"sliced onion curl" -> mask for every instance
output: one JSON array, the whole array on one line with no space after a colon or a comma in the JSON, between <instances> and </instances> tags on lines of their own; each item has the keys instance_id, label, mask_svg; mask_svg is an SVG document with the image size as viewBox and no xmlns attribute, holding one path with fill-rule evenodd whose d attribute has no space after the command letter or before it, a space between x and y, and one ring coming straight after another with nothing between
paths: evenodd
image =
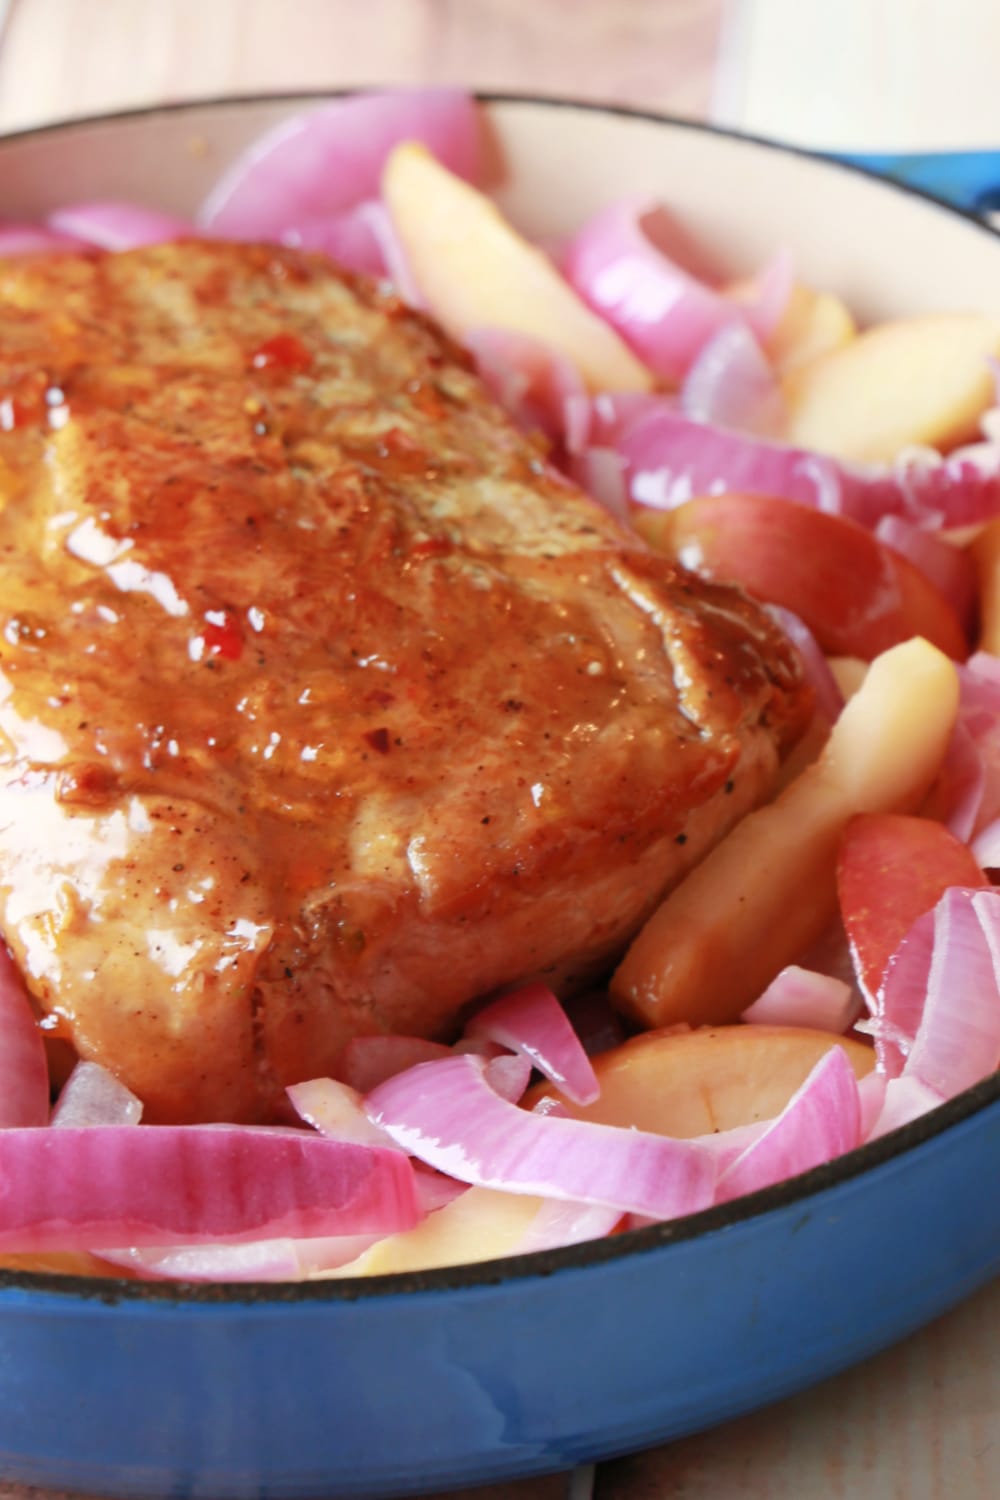
<instances>
[{"instance_id":1,"label":"sliced onion curl","mask_svg":"<svg viewBox=\"0 0 1000 1500\"><path fill-rule=\"evenodd\" d=\"M424 302L414 279L393 222L384 205L379 200L366 200L351 208L283 230L280 235L280 242L290 247L322 252L350 271L392 281L398 292L411 306L422 307Z\"/></svg>"},{"instance_id":2,"label":"sliced onion curl","mask_svg":"<svg viewBox=\"0 0 1000 1500\"><path fill-rule=\"evenodd\" d=\"M951 745L946 769L954 770L954 757L964 751L955 741L965 733L970 737L982 777L981 788L977 788L977 773L966 750L963 757L968 763L963 776L969 784L965 794L972 799L973 823L970 831L973 838L1000 816L1000 661L984 652L977 652L957 668L960 686L959 724ZM947 812L949 819L952 811L950 806Z\"/></svg>"},{"instance_id":3,"label":"sliced onion curl","mask_svg":"<svg viewBox=\"0 0 1000 1500\"><path fill-rule=\"evenodd\" d=\"M876 537L913 562L935 586L954 608L965 633L971 634L975 620L978 590L975 565L968 550L956 546L939 535L898 514L889 514L880 518L874 529Z\"/></svg>"},{"instance_id":4,"label":"sliced onion curl","mask_svg":"<svg viewBox=\"0 0 1000 1500\"><path fill-rule=\"evenodd\" d=\"M943 458L934 449L922 454L908 453L900 456L892 467L892 476L904 497L906 513L925 526L950 530L979 525L1000 514L1000 447L993 444L979 444L964 449L960 449Z\"/></svg>"},{"instance_id":5,"label":"sliced onion curl","mask_svg":"<svg viewBox=\"0 0 1000 1500\"><path fill-rule=\"evenodd\" d=\"M912 1077L947 1099L976 1084L1000 1065L1000 891L954 888L943 895L934 911L934 947L925 1001L916 1033L903 1069L903 1076Z\"/></svg>"},{"instance_id":6,"label":"sliced onion curl","mask_svg":"<svg viewBox=\"0 0 1000 1500\"><path fill-rule=\"evenodd\" d=\"M581 453L571 455L566 465L567 474L576 484L619 521L628 523L630 516L623 461L613 449L595 446L585 448Z\"/></svg>"},{"instance_id":7,"label":"sliced onion curl","mask_svg":"<svg viewBox=\"0 0 1000 1500\"><path fill-rule=\"evenodd\" d=\"M597 1204L658 1219L672 1218L708 1207L714 1196L716 1165L711 1153L686 1141L572 1119L536 1115L505 1102L489 1087L482 1059L465 1055L419 1066L382 1084L365 1101L370 1117L417 1158L470 1184L558 1199Z\"/></svg>"},{"instance_id":8,"label":"sliced onion curl","mask_svg":"<svg viewBox=\"0 0 1000 1500\"><path fill-rule=\"evenodd\" d=\"M560 261L564 275L586 303L615 329L650 368L665 381L679 384L704 346L726 325L752 322L752 310L713 288L671 258L663 247L672 232L662 207L647 200L623 200L607 207L590 220L562 250ZM765 320L769 322L781 313L769 305ZM770 284L767 295L774 302Z\"/></svg>"},{"instance_id":9,"label":"sliced onion curl","mask_svg":"<svg viewBox=\"0 0 1000 1500\"><path fill-rule=\"evenodd\" d=\"M769 438L780 436L787 422L786 404L774 370L748 327L743 322L731 322L722 327L701 349L685 377L680 396L681 411L693 420Z\"/></svg>"},{"instance_id":10,"label":"sliced onion curl","mask_svg":"<svg viewBox=\"0 0 1000 1500\"><path fill-rule=\"evenodd\" d=\"M599 1095L599 1085L591 1063L560 1002L553 992L542 983L533 983L498 998L472 1017L466 1028L468 1035L485 1037L524 1055L533 1066L578 1104L592 1103Z\"/></svg>"},{"instance_id":11,"label":"sliced onion curl","mask_svg":"<svg viewBox=\"0 0 1000 1500\"><path fill-rule=\"evenodd\" d=\"M860 1008L860 998L851 986L836 978L792 965L783 969L756 1001L742 1013L741 1019L744 1023L810 1028L838 1034L844 1033L854 1021Z\"/></svg>"},{"instance_id":12,"label":"sliced onion curl","mask_svg":"<svg viewBox=\"0 0 1000 1500\"><path fill-rule=\"evenodd\" d=\"M605 1237L611 1233L623 1217L616 1208L598 1204L578 1203L546 1199L530 1223L518 1248L518 1253L528 1253L566 1246Z\"/></svg>"},{"instance_id":13,"label":"sliced onion curl","mask_svg":"<svg viewBox=\"0 0 1000 1500\"><path fill-rule=\"evenodd\" d=\"M799 1174L857 1147L861 1140L861 1114L856 1077L843 1049L835 1044L824 1054L778 1118L725 1170L719 1180L717 1200L722 1203Z\"/></svg>"},{"instance_id":14,"label":"sliced onion curl","mask_svg":"<svg viewBox=\"0 0 1000 1500\"><path fill-rule=\"evenodd\" d=\"M0 940L0 1129L46 1125L49 1118L49 1078L43 1038L21 977L5 946Z\"/></svg>"},{"instance_id":15,"label":"sliced onion curl","mask_svg":"<svg viewBox=\"0 0 1000 1500\"><path fill-rule=\"evenodd\" d=\"M491 1060L485 1060L484 1076L490 1088L502 1099L512 1104L518 1103L527 1089L531 1076L532 1064L528 1056L522 1054L508 1053ZM472 1057L476 1055L469 1053L463 1055Z\"/></svg>"},{"instance_id":16,"label":"sliced onion curl","mask_svg":"<svg viewBox=\"0 0 1000 1500\"><path fill-rule=\"evenodd\" d=\"M13 223L0 223L0 258L18 255L47 254L62 251L85 249L85 242L72 236L56 232L41 225Z\"/></svg>"},{"instance_id":17,"label":"sliced onion curl","mask_svg":"<svg viewBox=\"0 0 1000 1500\"><path fill-rule=\"evenodd\" d=\"M971 845L972 852L983 870L1000 870L1000 817L990 823L976 836Z\"/></svg>"},{"instance_id":18,"label":"sliced onion curl","mask_svg":"<svg viewBox=\"0 0 1000 1500\"><path fill-rule=\"evenodd\" d=\"M240 1243L222 1243L101 1250L101 1259L129 1270L140 1279L180 1279L190 1281L301 1281L318 1272L325 1272L348 1264L369 1249L381 1236L344 1236L295 1240L287 1238L256 1240Z\"/></svg>"},{"instance_id":19,"label":"sliced onion curl","mask_svg":"<svg viewBox=\"0 0 1000 1500\"><path fill-rule=\"evenodd\" d=\"M575 365L540 342L525 335L495 328L482 328L469 331L463 340L475 359L478 371L495 397L526 431L539 430L551 440L568 445L568 421L579 419L587 404L586 389ZM580 433L574 433L574 441L579 439Z\"/></svg>"},{"instance_id":20,"label":"sliced onion curl","mask_svg":"<svg viewBox=\"0 0 1000 1500\"><path fill-rule=\"evenodd\" d=\"M476 104L469 94L454 89L438 88L362 94L295 115L259 138L220 178L199 212L199 223L213 234L236 239L277 239L289 232L307 232L309 226L378 196L382 166L393 147L405 141L421 141L448 169L473 182L479 180L480 124Z\"/></svg>"},{"instance_id":21,"label":"sliced onion curl","mask_svg":"<svg viewBox=\"0 0 1000 1500\"><path fill-rule=\"evenodd\" d=\"M674 508L697 496L736 492L788 499L834 514L842 514L872 529L882 515L903 510L907 502L897 481L884 469L851 465L827 456L693 421L666 401L648 402L642 411L625 415L616 432L605 435L624 459L630 496L635 503L660 509Z\"/></svg>"},{"instance_id":22,"label":"sliced onion curl","mask_svg":"<svg viewBox=\"0 0 1000 1500\"><path fill-rule=\"evenodd\" d=\"M874 1068L858 1080L858 1090L860 1109L860 1131L863 1142L873 1137L873 1133L884 1109L887 1095L888 1081L883 1073Z\"/></svg>"},{"instance_id":23,"label":"sliced onion curl","mask_svg":"<svg viewBox=\"0 0 1000 1500\"><path fill-rule=\"evenodd\" d=\"M872 1022L860 1022L856 1029L874 1037L878 1069L889 1079L900 1075L920 1022L930 978L935 936L935 915L933 910L918 917L889 960L877 995L865 995L873 1017Z\"/></svg>"},{"instance_id":24,"label":"sliced onion curl","mask_svg":"<svg viewBox=\"0 0 1000 1500\"><path fill-rule=\"evenodd\" d=\"M911 1077L943 1099L950 1098L994 1072L1000 1063L1000 891L955 887L948 890L932 911L918 918L890 961L870 1028L875 1037L879 1068L890 1078Z\"/></svg>"},{"instance_id":25,"label":"sliced onion curl","mask_svg":"<svg viewBox=\"0 0 1000 1500\"><path fill-rule=\"evenodd\" d=\"M58 234L107 251L124 251L147 245L160 244L192 237L198 232L190 221L134 204L108 201L66 205L48 216L47 227Z\"/></svg>"},{"instance_id":26,"label":"sliced onion curl","mask_svg":"<svg viewBox=\"0 0 1000 1500\"><path fill-rule=\"evenodd\" d=\"M953 729L935 785L941 800L936 810L942 822L962 842L969 842L979 822L987 785L986 765L978 745L960 715Z\"/></svg>"},{"instance_id":27,"label":"sliced onion curl","mask_svg":"<svg viewBox=\"0 0 1000 1500\"><path fill-rule=\"evenodd\" d=\"M138 1125L143 1113L143 1102L102 1065L89 1061L78 1061L61 1091L51 1119L52 1127L79 1128L99 1126Z\"/></svg>"},{"instance_id":28,"label":"sliced onion curl","mask_svg":"<svg viewBox=\"0 0 1000 1500\"><path fill-rule=\"evenodd\" d=\"M250 1241L270 1238L385 1234L412 1226L422 1217L411 1165L400 1152L337 1142L307 1131L221 1125L0 1130L0 1249L24 1253L186 1245L204 1240Z\"/></svg>"},{"instance_id":29,"label":"sliced onion curl","mask_svg":"<svg viewBox=\"0 0 1000 1500\"><path fill-rule=\"evenodd\" d=\"M881 1108L866 1132L866 1139L874 1140L909 1123L935 1108L944 1101L941 1095L914 1076L905 1075L883 1081L884 1094ZM877 1079L882 1075L874 1074L869 1076Z\"/></svg>"},{"instance_id":30,"label":"sliced onion curl","mask_svg":"<svg viewBox=\"0 0 1000 1500\"><path fill-rule=\"evenodd\" d=\"M792 611L778 605L767 604L767 611L777 621L796 647L802 660L806 677L814 689L817 710L833 725L844 706L843 694L824 653L809 628L801 618Z\"/></svg>"}]
</instances>

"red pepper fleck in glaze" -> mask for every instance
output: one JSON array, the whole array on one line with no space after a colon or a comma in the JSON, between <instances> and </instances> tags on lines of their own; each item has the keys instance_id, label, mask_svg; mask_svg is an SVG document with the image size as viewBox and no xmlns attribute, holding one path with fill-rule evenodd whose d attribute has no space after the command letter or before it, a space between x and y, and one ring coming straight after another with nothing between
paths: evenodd
<instances>
[{"instance_id":1,"label":"red pepper fleck in glaze","mask_svg":"<svg viewBox=\"0 0 1000 1500\"><path fill-rule=\"evenodd\" d=\"M207 623L202 633L205 649L215 656L234 661L240 658L243 648L243 634L231 616L225 611L210 611L206 613Z\"/></svg>"},{"instance_id":2,"label":"red pepper fleck in glaze","mask_svg":"<svg viewBox=\"0 0 1000 1500\"><path fill-rule=\"evenodd\" d=\"M285 333L276 335L261 345L252 355L251 364L254 369L279 368L294 371L304 371L309 369L313 362L312 355L302 342L294 335Z\"/></svg>"}]
</instances>

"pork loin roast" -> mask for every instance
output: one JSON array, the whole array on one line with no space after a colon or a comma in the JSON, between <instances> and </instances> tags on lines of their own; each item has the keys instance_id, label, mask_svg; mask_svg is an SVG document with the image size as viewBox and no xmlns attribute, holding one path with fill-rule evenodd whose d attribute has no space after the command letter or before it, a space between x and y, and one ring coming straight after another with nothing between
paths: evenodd
<instances>
[{"instance_id":1,"label":"pork loin roast","mask_svg":"<svg viewBox=\"0 0 1000 1500\"><path fill-rule=\"evenodd\" d=\"M781 752L800 732L811 707L796 656L764 612L734 589L708 584L659 558L559 476L489 397L461 352L387 290L339 273L324 259L273 248L190 242L106 256L68 255L0 263L0 925L49 1028L110 1068L144 1099L150 1120L275 1118L286 1083L330 1072L352 1035L390 1030L446 1037L466 1003L512 981L543 974L564 990L608 964L674 880L771 788Z\"/></svg>"}]
</instances>

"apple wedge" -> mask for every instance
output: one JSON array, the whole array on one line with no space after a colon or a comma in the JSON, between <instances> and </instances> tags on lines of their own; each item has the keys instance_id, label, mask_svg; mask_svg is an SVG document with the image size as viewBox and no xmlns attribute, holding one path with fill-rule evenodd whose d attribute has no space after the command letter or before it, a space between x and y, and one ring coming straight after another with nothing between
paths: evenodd
<instances>
[{"instance_id":1,"label":"apple wedge","mask_svg":"<svg viewBox=\"0 0 1000 1500\"><path fill-rule=\"evenodd\" d=\"M792 289L786 309L768 342L768 351L779 375L787 375L804 364L842 348L853 340L857 333L855 321L845 304L832 293L817 291L801 283L796 283Z\"/></svg>"},{"instance_id":2,"label":"apple wedge","mask_svg":"<svg viewBox=\"0 0 1000 1500\"><path fill-rule=\"evenodd\" d=\"M477 1262L516 1253L543 1203L540 1198L473 1186L409 1230L384 1237L356 1259L332 1271L317 1273L315 1279L328 1279L396 1273Z\"/></svg>"},{"instance_id":3,"label":"apple wedge","mask_svg":"<svg viewBox=\"0 0 1000 1500\"><path fill-rule=\"evenodd\" d=\"M783 383L788 409L787 440L793 445L815 449L849 460L892 461L906 446L924 444L947 449L976 435L980 418L996 399L989 357L1000 355L1000 318L966 313L918 316L876 325L841 347L795 368Z\"/></svg>"},{"instance_id":4,"label":"apple wedge","mask_svg":"<svg viewBox=\"0 0 1000 1500\"><path fill-rule=\"evenodd\" d=\"M523 1100L529 1109L544 1094L556 1097L575 1118L686 1139L777 1117L821 1057L834 1045L842 1046L858 1078L871 1071L876 1058L871 1046L817 1030L766 1026L734 1026L678 1032L651 1031L593 1059L601 1091L598 1099L587 1106L572 1102L550 1083L538 1084Z\"/></svg>"},{"instance_id":5,"label":"apple wedge","mask_svg":"<svg viewBox=\"0 0 1000 1500\"><path fill-rule=\"evenodd\" d=\"M448 171L421 145L406 142L391 153L383 173L383 195L414 278L431 311L448 332L459 341L471 331L488 327L528 335L570 360L593 391L645 391L653 388L653 376L615 333L580 300L544 253L515 232L488 198Z\"/></svg>"},{"instance_id":6,"label":"apple wedge","mask_svg":"<svg viewBox=\"0 0 1000 1500\"><path fill-rule=\"evenodd\" d=\"M956 669L944 654L917 637L883 654L872 664L860 688L841 713L820 756L770 804L745 817L667 897L635 939L612 981L612 993L621 1007L649 1026L712 1024L735 1020L785 966L794 962L822 935L837 911L836 864L841 834L849 819L859 812L912 811L926 794L942 760L956 718L959 689Z\"/></svg>"},{"instance_id":7,"label":"apple wedge","mask_svg":"<svg viewBox=\"0 0 1000 1500\"><path fill-rule=\"evenodd\" d=\"M907 557L882 543L857 522L779 498L756 495L726 494L700 497L671 510L635 509L632 524L654 548L677 557L684 565L707 577L738 583L757 598L790 609L807 624L824 652L870 659L911 636L922 635L955 659L965 659L969 648L956 612L941 592Z\"/></svg>"}]
</instances>

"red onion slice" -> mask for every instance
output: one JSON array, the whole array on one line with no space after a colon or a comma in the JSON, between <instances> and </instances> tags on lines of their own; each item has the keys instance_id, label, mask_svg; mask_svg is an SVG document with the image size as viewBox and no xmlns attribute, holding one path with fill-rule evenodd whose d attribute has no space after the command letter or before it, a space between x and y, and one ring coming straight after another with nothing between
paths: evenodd
<instances>
[{"instance_id":1,"label":"red onion slice","mask_svg":"<svg viewBox=\"0 0 1000 1500\"><path fill-rule=\"evenodd\" d=\"M164 243L192 237L197 231L190 221L134 204L108 201L66 205L48 216L47 227L57 233L88 245L110 251L123 251L144 246Z\"/></svg>"},{"instance_id":2,"label":"red onion slice","mask_svg":"<svg viewBox=\"0 0 1000 1500\"><path fill-rule=\"evenodd\" d=\"M922 1016L932 969L935 939L935 915L933 909L917 919L889 961L878 994L870 998L873 1020L870 1026L859 1025L858 1030L869 1031L875 1040L878 1067L889 1079L901 1073Z\"/></svg>"},{"instance_id":3,"label":"red onion slice","mask_svg":"<svg viewBox=\"0 0 1000 1500\"><path fill-rule=\"evenodd\" d=\"M410 1164L401 1153L326 1140L313 1132L229 1126L93 1127L78 1129L14 1129L0 1132L0 1249L23 1252L177 1245L222 1237L235 1241L275 1238L388 1233L414 1225L421 1216Z\"/></svg>"},{"instance_id":4,"label":"red onion slice","mask_svg":"<svg viewBox=\"0 0 1000 1500\"><path fill-rule=\"evenodd\" d=\"M937 780L944 793L943 805L939 808L939 815L947 828L963 842L969 842L977 825L986 790L986 769L983 757L974 739L960 715L954 727Z\"/></svg>"},{"instance_id":5,"label":"red onion slice","mask_svg":"<svg viewBox=\"0 0 1000 1500\"><path fill-rule=\"evenodd\" d=\"M222 1243L101 1250L101 1259L130 1270L141 1278L215 1282L300 1281L314 1274L346 1265L368 1250L381 1236L345 1235L294 1240L287 1238L248 1241L243 1243Z\"/></svg>"},{"instance_id":6,"label":"red onion slice","mask_svg":"<svg viewBox=\"0 0 1000 1500\"><path fill-rule=\"evenodd\" d=\"M139 1124L143 1110L142 1101L104 1067L91 1061L80 1061L75 1066L60 1094L51 1119L52 1127L71 1128Z\"/></svg>"},{"instance_id":7,"label":"red onion slice","mask_svg":"<svg viewBox=\"0 0 1000 1500\"><path fill-rule=\"evenodd\" d=\"M567 439L567 410L580 425L576 403L587 402L586 388L575 366L540 342L525 335L494 328L480 328L465 334L464 342L473 355L479 372L497 401L510 413L525 431L540 430L551 440L561 443Z\"/></svg>"},{"instance_id":8,"label":"red onion slice","mask_svg":"<svg viewBox=\"0 0 1000 1500\"><path fill-rule=\"evenodd\" d=\"M378 201L365 201L351 208L324 218L306 221L291 229L283 231L280 237L282 243L291 247L322 252L348 270L378 278L388 276L382 241L376 227L379 215L386 216L383 206Z\"/></svg>"},{"instance_id":9,"label":"red onion slice","mask_svg":"<svg viewBox=\"0 0 1000 1500\"><path fill-rule=\"evenodd\" d=\"M942 1103L942 1096L915 1076L904 1075L884 1082L884 1097L881 1109L864 1133L864 1138L874 1140L909 1123Z\"/></svg>"},{"instance_id":10,"label":"red onion slice","mask_svg":"<svg viewBox=\"0 0 1000 1500\"><path fill-rule=\"evenodd\" d=\"M546 1199L529 1225L516 1252L520 1254L531 1253L607 1237L623 1217L617 1209L600 1204L578 1203Z\"/></svg>"},{"instance_id":11,"label":"red onion slice","mask_svg":"<svg viewBox=\"0 0 1000 1500\"><path fill-rule=\"evenodd\" d=\"M655 404L647 398L645 407L624 424L615 444L625 462L630 495L635 503L661 509L674 508L697 496L728 493L756 494L796 501L820 510L844 515L872 528L882 515L904 509L907 502L899 485L886 470L849 465L826 456L692 421L663 400Z\"/></svg>"},{"instance_id":12,"label":"red onion slice","mask_svg":"<svg viewBox=\"0 0 1000 1500\"><path fill-rule=\"evenodd\" d=\"M771 1120L753 1122L708 1134L691 1137L692 1141L714 1155L720 1175L738 1160L770 1127Z\"/></svg>"},{"instance_id":13,"label":"red onion slice","mask_svg":"<svg viewBox=\"0 0 1000 1500\"><path fill-rule=\"evenodd\" d=\"M914 518L929 526L956 529L979 524L1000 514L1000 447L990 444L974 449L958 450L944 459L932 451L924 458L907 455L895 464L891 472L906 501L906 511Z\"/></svg>"},{"instance_id":14,"label":"red onion slice","mask_svg":"<svg viewBox=\"0 0 1000 1500\"><path fill-rule=\"evenodd\" d=\"M744 321L746 314L738 303L713 289L673 260L661 247L666 223L662 208L650 201L625 200L610 205L592 218L562 250L560 260L562 272L585 302L614 328L657 376L679 383L703 347L723 326Z\"/></svg>"},{"instance_id":15,"label":"red onion slice","mask_svg":"<svg viewBox=\"0 0 1000 1500\"><path fill-rule=\"evenodd\" d=\"M600 1204L657 1219L670 1218L704 1209L713 1199L716 1166L710 1153L692 1144L642 1132L524 1111L501 1100L488 1085L482 1060L466 1055L417 1067L382 1084L365 1102L371 1117L413 1155L462 1181L517 1193Z\"/></svg>"},{"instance_id":16,"label":"red onion slice","mask_svg":"<svg viewBox=\"0 0 1000 1500\"><path fill-rule=\"evenodd\" d=\"M792 611L780 605L767 604L766 609L778 622L796 647L802 660L805 673L815 692L817 710L833 725L844 706L844 697L826 657L812 632L802 619Z\"/></svg>"},{"instance_id":17,"label":"red onion slice","mask_svg":"<svg viewBox=\"0 0 1000 1500\"><path fill-rule=\"evenodd\" d=\"M741 1019L744 1023L811 1028L837 1034L845 1032L859 1013L860 999L851 986L836 978L792 965L782 970L757 1000L742 1013Z\"/></svg>"},{"instance_id":18,"label":"red onion slice","mask_svg":"<svg viewBox=\"0 0 1000 1500\"><path fill-rule=\"evenodd\" d=\"M378 195L382 168L392 148L403 141L421 141L449 170L473 182L479 179L480 123L474 99L460 90L440 88L365 94L341 100L292 117L260 138L222 175L199 212L199 223L214 234L237 239L270 238L341 212Z\"/></svg>"},{"instance_id":19,"label":"red onion slice","mask_svg":"<svg viewBox=\"0 0 1000 1500\"><path fill-rule=\"evenodd\" d=\"M952 544L937 534L896 513L880 517L875 527L876 537L913 562L938 589L953 607L966 633L971 634L975 617L978 591L975 566L969 552Z\"/></svg>"},{"instance_id":20,"label":"red onion slice","mask_svg":"<svg viewBox=\"0 0 1000 1500\"><path fill-rule=\"evenodd\" d=\"M20 255L46 254L85 248L85 242L72 236L56 232L41 225L28 224L0 223L0 257Z\"/></svg>"},{"instance_id":21,"label":"red onion slice","mask_svg":"<svg viewBox=\"0 0 1000 1500\"><path fill-rule=\"evenodd\" d=\"M350 208L323 218L305 221L281 233L280 238L283 244L324 253L344 268L354 272L391 280L402 297L412 306L422 307L423 300L415 283L393 223L383 204L377 200L367 200Z\"/></svg>"},{"instance_id":22,"label":"red onion slice","mask_svg":"<svg viewBox=\"0 0 1000 1500\"><path fill-rule=\"evenodd\" d=\"M740 283L739 288L728 287L726 293L741 305L751 327L762 342L766 342L776 330L789 305L795 282L795 267L791 252L786 248L780 248L755 276Z\"/></svg>"},{"instance_id":23,"label":"red onion slice","mask_svg":"<svg viewBox=\"0 0 1000 1500\"><path fill-rule=\"evenodd\" d=\"M717 1201L722 1203L802 1173L855 1148L860 1142L861 1117L857 1081L842 1047L832 1046L818 1062L777 1119L723 1172L718 1184Z\"/></svg>"},{"instance_id":24,"label":"red onion slice","mask_svg":"<svg viewBox=\"0 0 1000 1500\"><path fill-rule=\"evenodd\" d=\"M582 452L571 455L565 469L570 478L615 518L627 524L630 516L623 461L613 449L601 447L585 447Z\"/></svg>"},{"instance_id":25,"label":"red onion slice","mask_svg":"<svg viewBox=\"0 0 1000 1500\"><path fill-rule=\"evenodd\" d=\"M948 1099L994 1072L1000 1063L1000 892L955 888L948 891L934 910L934 948L923 1010L903 1072Z\"/></svg>"},{"instance_id":26,"label":"red onion slice","mask_svg":"<svg viewBox=\"0 0 1000 1500\"><path fill-rule=\"evenodd\" d=\"M858 1091L860 1110L860 1132L862 1141L868 1141L884 1109L889 1082L884 1075L876 1069L866 1074L858 1080Z\"/></svg>"},{"instance_id":27,"label":"red onion slice","mask_svg":"<svg viewBox=\"0 0 1000 1500\"><path fill-rule=\"evenodd\" d=\"M491 1089L502 1099L512 1104L518 1104L527 1088L533 1066L528 1056L517 1054L505 1054L491 1060L485 1060L485 1079ZM469 1053L463 1055L474 1056L477 1054Z\"/></svg>"},{"instance_id":28,"label":"red onion slice","mask_svg":"<svg viewBox=\"0 0 1000 1500\"><path fill-rule=\"evenodd\" d=\"M143 1279L177 1279L193 1281L299 1281L302 1277L302 1270L292 1241L286 1238L230 1244L104 1249L100 1257L112 1264L130 1270Z\"/></svg>"},{"instance_id":29,"label":"red onion slice","mask_svg":"<svg viewBox=\"0 0 1000 1500\"><path fill-rule=\"evenodd\" d=\"M701 348L685 377L680 396L681 411L691 419L768 438L778 437L785 427L787 416L784 398L773 369L750 330L741 321L724 326Z\"/></svg>"},{"instance_id":30,"label":"red onion slice","mask_svg":"<svg viewBox=\"0 0 1000 1500\"><path fill-rule=\"evenodd\" d=\"M537 1070L558 1086L577 1104L589 1104L598 1098L600 1090L592 1065L559 1000L549 988L540 983L533 983L497 999L471 1018L466 1029L468 1035L485 1037L524 1055Z\"/></svg>"},{"instance_id":31,"label":"red onion slice","mask_svg":"<svg viewBox=\"0 0 1000 1500\"><path fill-rule=\"evenodd\" d=\"M993 821L980 831L971 845L974 856L984 870L993 870L1000 869L1000 818Z\"/></svg>"},{"instance_id":32,"label":"red onion slice","mask_svg":"<svg viewBox=\"0 0 1000 1500\"><path fill-rule=\"evenodd\" d=\"M49 1084L47 1062L42 1036L20 975L5 947L0 939L0 1129L46 1125L49 1118Z\"/></svg>"}]
</instances>

